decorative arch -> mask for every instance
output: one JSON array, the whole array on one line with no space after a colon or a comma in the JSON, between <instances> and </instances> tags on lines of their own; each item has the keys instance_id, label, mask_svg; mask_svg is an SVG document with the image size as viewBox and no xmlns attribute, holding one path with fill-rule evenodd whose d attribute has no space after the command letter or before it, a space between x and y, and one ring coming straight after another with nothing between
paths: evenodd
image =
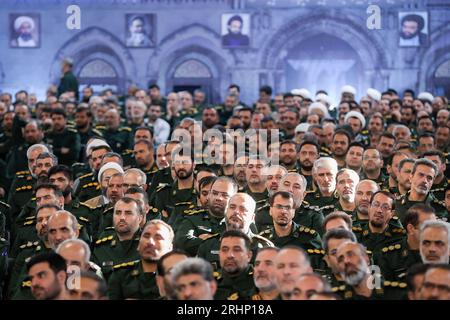
<instances>
[{"instance_id":1,"label":"decorative arch","mask_svg":"<svg viewBox=\"0 0 450 320\"><path fill-rule=\"evenodd\" d=\"M78 74L82 67L91 61L98 59L102 60L112 66L117 75L117 83L119 90L123 90L132 83L131 75L136 73L136 68L134 60L129 51L117 37L104 29L97 27L91 27L77 34L66 42L57 52L53 60L50 71L50 78L53 83L57 82L60 76L60 64L62 59L69 57L74 60L74 73Z\"/></svg>"},{"instance_id":2,"label":"decorative arch","mask_svg":"<svg viewBox=\"0 0 450 320\"><path fill-rule=\"evenodd\" d=\"M211 73L214 93L213 98L220 98L220 93L225 91L231 79L231 75L230 68L235 65L237 61L236 54L231 50L226 50L221 47L221 36L211 29L205 26L196 23L185 27L183 27L173 32L164 38L160 43L158 48L149 59L147 70L147 78L153 80L160 80L160 86L163 92L170 90L168 86L177 66L186 61L193 59L198 61L206 66Z\"/></svg>"},{"instance_id":3,"label":"decorative arch","mask_svg":"<svg viewBox=\"0 0 450 320\"><path fill-rule=\"evenodd\" d=\"M259 53L259 62L260 68L268 71L272 71L278 74L278 83L283 83L283 68L284 60L290 50L294 48L306 40L317 35L326 34L332 36L345 42L356 52L363 64L365 85L370 86L387 86L388 82L387 78L387 74L384 70L388 69L391 62L388 58L388 55L384 48L383 39L375 32L361 28L367 21L353 15L345 10L341 10L336 14L332 15L324 11L319 11L312 14L304 14L296 17L277 30L272 36L268 37Z\"/></svg>"},{"instance_id":4,"label":"decorative arch","mask_svg":"<svg viewBox=\"0 0 450 320\"><path fill-rule=\"evenodd\" d=\"M427 91L434 92L434 75L439 66L440 66L445 62L450 60L450 24L446 24L441 27L434 30L430 35L430 47L422 53L418 60L419 60L419 91Z\"/></svg>"}]
</instances>

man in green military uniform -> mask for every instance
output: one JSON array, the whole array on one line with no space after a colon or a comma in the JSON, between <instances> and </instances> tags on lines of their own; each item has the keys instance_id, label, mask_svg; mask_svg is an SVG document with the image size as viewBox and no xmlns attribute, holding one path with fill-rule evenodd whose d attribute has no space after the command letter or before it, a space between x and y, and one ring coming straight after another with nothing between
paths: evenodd
<instances>
[{"instance_id":1,"label":"man in green military uniform","mask_svg":"<svg viewBox=\"0 0 450 320\"><path fill-rule=\"evenodd\" d=\"M323 157L315 160L313 167L313 178L314 182L313 191L309 192L306 192L305 201L312 207L317 207L322 212L324 216L334 211L338 199L335 195L336 185L336 177L338 170L338 166L335 159L327 157Z\"/></svg>"},{"instance_id":2,"label":"man in green military uniform","mask_svg":"<svg viewBox=\"0 0 450 320\"><path fill-rule=\"evenodd\" d=\"M281 165L285 167L288 171L289 172L300 172L300 165L297 160L298 146L294 141L290 140L285 140L280 143L279 148L279 160Z\"/></svg>"},{"instance_id":3,"label":"man in green military uniform","mask_svg":"<svg viewBox=\"0 0 450 320\"><path fill-rule=\"evenodd\" d=\"M95 243L93 254L93 261L100 266L106 279L108 279L113 270L113 266L139 259L137 248L139 241L139 231L140 225L144 217L144 213L142 208L138 201L130 198L124 197L115 204L114 209L114 215L113 219L115 234L104 238L98 239Z\"/></svg>"},{"instance_id":4,"label":"man in green military uniform","mask_svg":"<svg viewBox=\"0 0 450 320\"><path fill-rule=\"evenodd\" d=\"M171 251L174 234L170 226L160 220L152 220L143 228L137 249L141 260L122 263L113 267L113 272L109 280L108 285L109 298L113 300L134 299L157 299L159 296L159 291L156 282L156 275L157 261L165 254Z\"/></svg>"},{"instance_id":5,"label":"man in green military uniform","mask_svg":"<svg viewBox=\"0 0 450 320\"><path fill-rule=\"evenodd\" d=\"M273 242L277 247L281 248L288 245L296 245L306 250L309 249L321 249L321 240L318 232L310 228L296 224L293 220L294 219L295 211L294 197L292 193L284 191L277 191L270 199L270 214L273 219L273 225L274 226L259 234Z\"/></svg>"},{"instance_id":6,"label":"man in green military uniform","mask_svg":"<svg viewBox=\"0 0 450 320\"><path fill-rule=\"evenodd\" d=\"M86 149L86 154L91 172L77 178L74 183L74 196L83 202L101 195L101 188L98 181L98 173L101 167L102 163L103 156L112 151L108 144L104 141L99 139L93 139L87 144Z\"/></svg>"},{"instance_id":7,"label":"man in green military uniform","mask_svg":"<svg viewBox=\"0 0 450 320\"><path fill-rule=\"evenodd\" d=\"M194 257L197 254L198 248L202 243L205 238L209 237L213 234L221 233L225 228L225 224L223 220L229 200L237 191L237 186L234 181L226 177L220 177L212 184L208 198L208 209L196 210L186 214L180 224L176 235L175 242L176 247L184 250Z\"/></svg>"},{"instance_id":8,"label":"man in green military uniform","mask_svg":"<svg viewBox=\"0 0 450 320\"><path fill-rule=\"evenodd\" d=\"M217 275L216 279L218 286L214 299L219 300L235 300L242 299L246 300L250 299L252 293L255 289L253 278L253 270L250 263L252 257L251 242L246 235L239 231L233 230L229 230L224 233L221 238L219 254L221 270Z\"/></svg>"},{"instance_id":9,"label":"man in green military uniform","mask_svg":"<svg viewBox=\"0 0 450 320\"><path fill-rule=\"evenodd\" d=\"M383 248L373 256L375 264L379 265L383 276L386 280L395 281L405 281L408 268L417 263L422 263L422 261L419 250L420 245L419 232L423 223L430 220L436 220L436 217L432 208L424 204L417 204L409 208L405 217L405 227L407 231L407 237L400 242Z\"/></svg>"},{"instance_id":10,"label":"man in green military uniform","mask_svg":"<svg viewBox=\"0 0 450 320\"><path fill-rule=\"evenodd\" d=\"M356 185L355 194L355 209L352 214L352 218L353 226L357 227L363 224L367 223L369 218L368 214L370 205L370 202L372 195L380 190L379 185L375 182L371 180L362 180Z\"/></svg>"},{"instance_id":11,"label":"man in green military uniform","mask_svg":"<svg viewBox=\"0 0 450 320\"><path fill-rule=\"evenodd\" d=\"M88 107L81 106L76 109L75 114L75 120L76 128L77 132L80 137L80 141L81 147L80 154L81 156L79 160L84 162L84 156L86 153L86 148L89 141L94 138L98 137L102 137L102 133L98 130L93 127L92 122L93 119L91 111Z\"/></svg>"},{"instance_id":12,"label":"man in green military uniform","mask_svg":"<svg viewBox=\"0 0 450 320\"><path fill-rule=\"evenodd\" d=\"M361 223L360 227L354 227L353 229L360 243L367 247L368 250L374 253L382 249L382 248L401 241L406 237L406 231L394 223L390 223L394 213L394 203L395 199L393 195L385 191L379 191L373 194L368 211L369 223Z\"/></svg>"},{"instance_id":13,"label":"man in green military uniform","mask_svg":"<svg viewBox=\"0 0 450 320\"><path fill-rule=\"evenodd\" d=\"M120 115L116 109L109 109L105 114L106 128L101 130L103 136L108 144L112 148L114 152L121 154L127 149L132 149L132 132L131 128L127 127L120 127Z\"/></svg>"},{"instance_id":14,"label":"man in green military uniform","mask_svg":"<svg viewBox=\"0 0 450 320\"><path fill-rule=\"evenodd\" d=\"M337 248L337 255L338 269L342 270L341 275L346 284L333 288L333 291L346 300L406 300L407 296L406 290L407 284L403 282L398 282L384 281L377 275L372 275L369 268L370 260L364 246L358 243L350 242L345 242Z\"/></svg>"},{"instance_id":15,"label":"man in green military uniform","mask_svg":"<svg viewBox=\"0 0 450 320\"><path fill-rule=\"evenodd\" d=\"M225 220L226 230L235 230L240 231L248 236L251 242L251 249L253 253L252 260L253 262L258 249L268 247L274 247L273 243L261 236L253 234L250 227L254 220L256 203L248 194L242 193L237 193L231 197L225 214ZM203 258L211 263L216 271L219 269L219 260L220 238L221 234L217 233L218 234L213 234L202 243L199 247L197 256Z\"/></svg>"},{"instance_id":16,"label":"man in green military uniform","mask_svg":"<svg viewBox=\"0 0 450 320\"><path fill-rule=\"evenodd\" d=\"M319 152L320 154L319 146L315 143L311 141L305 141L300 144L298 156L300 165L300 173L306 178L307 182L306 190L311 191L313 190L313 180L312 171L314 162L319 158Z\"/></svg>"},{"instance_id":17,"label":"man in green military uniform","mask_svg":"<svg viewBox=\"0 0 450 320\"><path fill-rule=\"evenodd\" d=\"M383 161L382 157L380 153L377 149L373 148L367 148L363 154L363 172L360 179L368 179L374 181L382 188L385 184L389 177L384 174L382 169L383 167Z\"/></svg>"},{"instance_id":18,"label":"man in green military uniform","mask_svg":"<svg viewBox=\"0 0 450 320\"><path fill-rule=\"evenodd\" d=\"M335 211L341 211L345 212L351 216L355 209L355 201L356 187L360 179L357 173L353 169L344 168L339 171L336 177L337 185L336 190L336 194L338 197L338 201L335 206Z\"/></svg>"},{"instance_id":19,"label":"man in green military uniform","mask_svg":"<svg viewBox=\"0 0 450 320\"><path fill-rule=\"evenodd\" d=\"M154 176L158 170L155 160L154 155L154 148L152 143L143 139L141 139L136 141L133 148L133 152L135 164L132 165L142 170L146 174L147 178L147 184L149 187L151 183ZM139 133L139 129L138 131L135 133Z\"/></svg>"},{"instance_id":20,"label":"man in green military uniform","mask_svg":"<svg viewBox=\"0 0 450 320\"><path fill-rule=\"evenodd\" d=\"M395 204L396 214L400 219L403 225L406 212L411 206L417 203L424 203L429 205L433 208L438 219L443 219L447 218L447 212L443 201L439 201L430 191L434 180L438 172L436 165L428 159L423 158L415 161L410 177L411 183L411 188L406 194L397 199Z\"/></svg>"},{"instance_id":21,"label":"man in green military uniform","mask_svg":"<svg viewBox=\"0 0 450 320\"><path fill-rule=\"evenodd\" d=\"M80 143L80 138L76 130L66 127L67 123L67 115L63 109L54 109L51 116L53 125L52 126L52 131L46 134L45 139L46 143L53 146L53 153L57 156L59 163L70 166L79 159L81 146Z\"/></svg>"},{"instance_id":22,"label":"man in green military uniform","mask_svg":"<svg viewBox=\"0 0 450 320\"><path fill-rule=\"evenodd\" d=\"M79 98L78 85L79 87L78 82L75 76L72 71L73 63L72 59L67 58L62 61L62 62L61 66L63 75L61 78L60 83L58 87L58 97L67 92L71 92L73 93L76 100L80 99Z\"/></svg>"},{"instance_id":23,"label":"man in green military uniform","mask_svg":"<svg viewBox=\"0 0 450 320\"><path fill-rule=\"evenodd\" d=\"M7 238L7 230L9 231L10 230L10 226L8 224L8 230L7 228L6 230L6 225L7 219L9 222L10 216L10 206L6 203L2 201L0 201L0 238Z\"/></svg>"},{"instance_id":24,"label":"man in green military uniform","mask_svg":"<svg viewBox=\"0 0 450 320\"><path fill-rule=\"evenodd\" d=\"M266 183L267 177L266 172L268 165L267 161L261 158L250 157L248 161L247 166L245 171L247 183L247 185L243 191L248 194L255 200L257 209L264 205L268 198L268 193L266 187Z\"/></svg>"},{"instance_id":25,"label":"man in green military uniform","mask_svg":"<svg viewBox=\"0 0 450 320\"><path fill-rule=\"evenodd\" d=\"M59 207L53 204L45 204L36 209L36 220L35 229L39 240L32 242L30 241L20 246L18 254L14 261L14 264L10 278L8 289L8 298L27 299L32 299L29 282L25 281L25 266L27 261L35 254L43 252L51 251L51 245L48 240L48 231L47 227L48 219L60 209Z\"/></svg>"},{"instance_id":26,"label":"man in green military uniform","mask_svg":"<svg viewBox=\"0 0 450 320\"><path fill-rule=\"evenodd\" d=\"M431 150L433 151L428 151L422 154L423 158L429 159L436 165L437 169L437 174L430 191L434 195L436 199L442 202L445 198L445 191L449 183L450 179L447 179L445 175L446 168L445 159L442 153L436 150Z\"/></svg>"}]
</instances>

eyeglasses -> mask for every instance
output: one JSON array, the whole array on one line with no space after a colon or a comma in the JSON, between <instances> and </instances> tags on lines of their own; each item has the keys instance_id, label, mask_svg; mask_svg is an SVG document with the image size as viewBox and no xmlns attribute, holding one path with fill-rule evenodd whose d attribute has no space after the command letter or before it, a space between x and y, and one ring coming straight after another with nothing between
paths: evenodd
<instances>
[{"instance_id":1,"label":"eyeglasses","mask_svg":"<svg viewBox=\"0 0 450 320\"><path fill-rule=\"evenodd\" d=\"M284 206L284 205L277 204L273 206L275 207L275 208L279 210L285 210L287 211L292 210L292 207L288 205Z\"/></svg>"},{"instance_id":2,"label":"eyeglasses","mask_svg":"<svg viewBox=\"0 0 450 320\"><path fill-rule=\"evenodd\" d=\"M378 202L373 202L371 205L371 207L376 208L382 208L380 209L384 212L391 210L391 206L385 203L386 204L382 204Z\"/></svg>"}]
</instances>

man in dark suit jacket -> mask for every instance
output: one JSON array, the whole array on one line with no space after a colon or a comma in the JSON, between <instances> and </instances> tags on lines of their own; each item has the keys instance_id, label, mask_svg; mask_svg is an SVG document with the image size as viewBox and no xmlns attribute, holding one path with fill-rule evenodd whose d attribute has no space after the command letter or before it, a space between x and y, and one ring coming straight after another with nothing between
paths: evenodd
<instances>
[{"instance_id":1,"label":"man in dark suit jacket","mask_svg":"<svg viewBox=\"0 0 450 320\"><path fill-rule=\"evenodd\" d=\"M73 62L71 59L64 59L62 63L62 69L63 75L61 79L60 83L58 87L58 97L62 94L66 92L74 92L77 102L79 98L79 94L78 89L79 85L77 80L75 76L72 72Z\"/></svg>"}]
</instances>

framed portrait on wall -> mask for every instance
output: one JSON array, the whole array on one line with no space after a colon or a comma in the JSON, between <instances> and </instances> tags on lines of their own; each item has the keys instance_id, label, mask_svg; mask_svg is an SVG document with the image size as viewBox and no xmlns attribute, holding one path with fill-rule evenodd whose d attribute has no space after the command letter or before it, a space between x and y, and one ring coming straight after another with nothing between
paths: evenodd
<instances>
[{"instance_id":1,"label":"framed portrait on wall","mask_svg":"<svg viewBox=\"0 0 450 320\"><path fill-rule=\"evenodd\" d=\"M11 13L9 16L9 30L10 48L40 48L40 15L36 13Z\"/></svg>"},{"instance_id":2,"label":"framed portrait on wall","mask_svg":"<svg viewBox=\"0 0 450 320\"><path fill-rule=\"evenodd\" d=\"M399 12L399 47L414 47L427 46L429 39L429 34L428 11L410 11L406 12Z\"/></svg>"},{"instance_id":3,"label":"framed portrait on wall","mask_svg":"<svg viewBox=\"0 0 450 320\"><path fill-rule=\"evenodd\" d=\"M126 36L125 43L127 47L136 48L143 48L154 47L156 44L156 14L126 14L126 28L125 32Z\"/></svg>"},{"instance_id":4,"label":"framed portrait on wall","mask_svg":"<svg viewBox=\"0 0 450 320\"><path fill-rule=\"evenodd\" d=\"M242 13L228 13L222 15L221 24L222 46L225 48L244 48L250 46L250 14Z\"/></svg>"}]
</instances>

